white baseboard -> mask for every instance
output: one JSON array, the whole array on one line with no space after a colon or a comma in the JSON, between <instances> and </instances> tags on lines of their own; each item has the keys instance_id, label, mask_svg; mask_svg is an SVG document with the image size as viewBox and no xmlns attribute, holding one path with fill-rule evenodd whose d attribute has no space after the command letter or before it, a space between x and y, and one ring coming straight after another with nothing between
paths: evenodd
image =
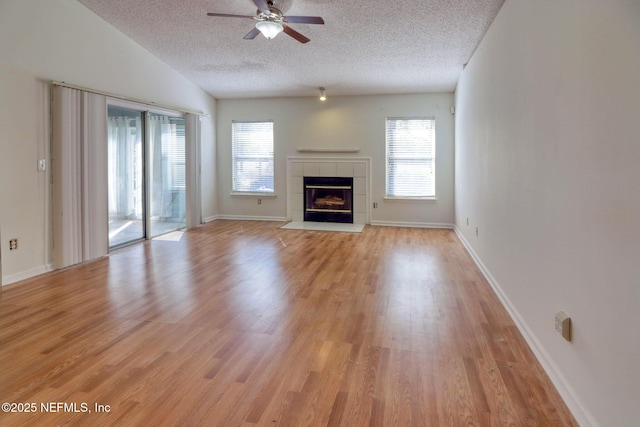
<instances>
[{"instance_id":1,"label":"white baseboard","mask_svg":"<svg viewBox=\"0 0 640 427\"><path fill-rule=\"evenodd\" d=\"M272 217L260 216L238 215L218 215L217 219L230 220L240 220L263 221L270 221L285 222L287 221L286 217Z\"/></svg>"},{"instance_id":2,"label":"white baseboard","mask_svg":"<svg viewBox=\"0 0 640 427\"><path fill-rule=\"evenodd\" d=\"M221 218L220 217L219 215L214 215L212 216L206 217L203 219L203 223L206 223L215 221Z\"/></svg>"},{"instance_id":3,"label":"white baseboard","mask_svg":"<svg viewBox=\"0 0 640 427\"><path fill-rule=\"evenodd\" d=\"M34 277L54 270L52 264L48 264L21 272L8 275L2 277L2 286L8 285L14 283Z\"/></svg>"},{"instance_id":4,"label":"white baseboard","mask_svg":"<svg viewBox=\"0 0 640 427\"><path fill-rule=\"evenodd\" d=\"M565 403L580 426L585 427L596 427L598 424L590 413L580 401L573 388L556 365L544 347L533 333L517 309L504 292L502 288L478 256L457 226L453 226L458 237L510 315L522 335L563 399Z\"/></svg>"},{"instance_id":5,"label":"white baseboard","mask_svg":"<svg viewBox=\"0 0 640 427\"><path fill-rule=\"evenodd\" d=\"M430 228L451 229L455 228L453 224L441 223L433 223L411 222L382 221L377 221L372 220L369 225L379 226L398 227L421 228Z\"/></svg>"}]
</instances>

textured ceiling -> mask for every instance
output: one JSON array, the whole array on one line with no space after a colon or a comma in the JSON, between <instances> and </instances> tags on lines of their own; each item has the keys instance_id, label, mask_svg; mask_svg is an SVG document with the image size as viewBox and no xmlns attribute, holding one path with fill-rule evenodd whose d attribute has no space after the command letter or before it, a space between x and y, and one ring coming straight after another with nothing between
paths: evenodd
<instances>
[{"instance_id":1,"label":"textured ceiling","mask_svg":"<svg viewBox=\"0 0 640 427\"><path fill-rule=\"evenodd\" d=\"M170 0L77 0L152 53L217 98L237 98L317 95L319 86L327 87L327 95L393 94L453 91L463 66L467 62L505 0L398 0L394 1L330 0L275 0L274 5L286 15L323 16L326 25L289 24L293 28L312 40L304 45L284 33L269 41L260 35L254 40L242 39L254 26L253 20L207 16L207 12L254 15L257 9L252 0L193 0L178 2Z\"/></svg>"}]
</instances>

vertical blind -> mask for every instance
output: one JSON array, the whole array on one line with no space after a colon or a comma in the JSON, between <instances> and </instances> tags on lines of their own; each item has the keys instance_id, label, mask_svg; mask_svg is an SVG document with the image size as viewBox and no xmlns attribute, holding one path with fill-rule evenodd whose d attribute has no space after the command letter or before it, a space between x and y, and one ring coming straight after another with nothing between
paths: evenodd
<instances>
[{"instance_id":1,"label":"vertical blind","mask_svg":"<svg viewBox=\"0 0 640 427\"><path fill-rule=\"evenodd\" d=\"M234 122L232 124L233 190L235 192L261 192L270 193L274 192L274 159L273 121L253 122Z\"/></svg>"},{"instance_id":2,"label":"vertical blind","mask_svg":"<svg viewBox=\"0 0 640 427\"><path fill-rule=\"evenodd\" d=\"M103 140L107 134L106 121L106 100L104 96L73 89L56 86L52 87L51 113L52 127L52 219L54 248L53 252L55 268L61 268L100 257L108 253L108 190L107 147Z\"/></svg>"},{"instance_id":3,"label":"vertical blind","mask_svg":"<svg viewBox=\"0 0 640 427\"><path fill-rule=\"evenodd\" d=\"M423 118L388 118L386 122L386 163L387 182L386 195L392 197L435 197L435 119Z\"/></svg>"}]
</instances>

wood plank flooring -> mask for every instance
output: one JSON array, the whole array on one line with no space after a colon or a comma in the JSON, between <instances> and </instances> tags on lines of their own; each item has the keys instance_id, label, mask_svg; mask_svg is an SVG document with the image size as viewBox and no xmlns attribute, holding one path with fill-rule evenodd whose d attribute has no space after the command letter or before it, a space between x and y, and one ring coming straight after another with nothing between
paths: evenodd
<instances>
[{"instance_id":1,"label":"wood plank flooring","mask_svg":"<svg viewBox=\"0 0 640 427\"><path fill-rule=\"evenodd\" d=\"M151 241L114 251L111 256L4 287L0 307L0 401L38 405L33 413L0 413L0 426L58 426L196 426L573 426L577 425L503 307L452 231L367 226L362 234L277 229L282 223L217 221L187 232L181 241ZM95 404L105 405L97 412Z\"/></svg>"}]
</instances>

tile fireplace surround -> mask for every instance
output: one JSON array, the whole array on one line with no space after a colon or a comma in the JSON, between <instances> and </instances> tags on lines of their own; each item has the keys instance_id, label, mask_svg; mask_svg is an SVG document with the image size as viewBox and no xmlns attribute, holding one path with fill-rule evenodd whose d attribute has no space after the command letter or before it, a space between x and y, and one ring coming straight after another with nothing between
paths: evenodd
<instances>
[{"instance_id":1,"label":"tile fireplace surround","mask_svg":"<svg viewBox=\"0 0 640 427\"><path fill-rule=\"evenodd\" d=\"M370 158L334 157L327 158L309 157L288 157L287 162L287 217L293 221L304 221L304 194L303 177L307 176L326 177L353 177L353 196L354 224L370 224L369 202L370 198L370 168L371 162Z\"/></svg>"}]
</instances>

